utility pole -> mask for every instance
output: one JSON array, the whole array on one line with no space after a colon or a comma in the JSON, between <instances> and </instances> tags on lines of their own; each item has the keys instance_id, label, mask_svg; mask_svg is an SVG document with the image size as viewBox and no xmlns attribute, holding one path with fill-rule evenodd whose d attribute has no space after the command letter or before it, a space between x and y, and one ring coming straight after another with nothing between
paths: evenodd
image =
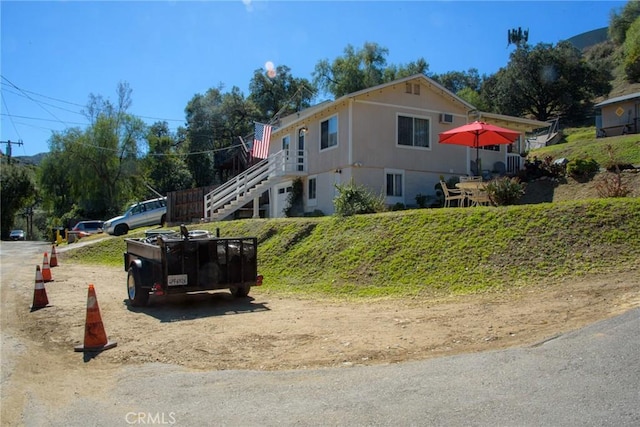
<instances>
[{"instance_id":1,"label":"utility pole","mask_svg":"<svg viewBox=\"0 0 640 427\"><path fill-rule=\"evenodd\" d=\"M8 140L6 141L0 141L0 143L3 143L7 145L6 155L7 155L8 160L8 164L11 164L12 147L11 149L12 144L17 145L23 145L23 141L13 142L9 140Z\"/></svg>"}]
</instances>

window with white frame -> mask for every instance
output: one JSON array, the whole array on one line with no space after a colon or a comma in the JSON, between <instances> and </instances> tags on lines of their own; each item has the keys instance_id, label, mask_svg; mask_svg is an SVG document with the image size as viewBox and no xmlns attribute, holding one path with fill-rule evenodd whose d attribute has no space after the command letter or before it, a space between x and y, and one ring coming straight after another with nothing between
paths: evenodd
<instances>
[{"instance_id":1,"label":"window with white frame","mask_svg":"<svg viewBox=\"0 0 640 427\"><path fill-rule=\"evenodd\" d=\"M338 142L338 121L337 116L333 116L328 119L321 122L320 125L320 149L323 150L327 149L331 147L337 146Z\"/></svg>"},{"instance_id":2,"label":"window with white frame","mask_svg":"<svg viewBox=\"0 0 640 427\"><path fill-rule=\"evenodd\" d=\"M290 147L290 137L291 136L287 135L282 138L282 150L288 150Z\"/></svg>"},{"instance_id":3,"label":"window with white frame","mask_svg":"<svg viewBox=\"0 0 640 427\"><path fill-rule=\"evenodd\" d=\"M399 198L403 197L403 172L395 170L385 170L386 182L386 197Z\"/></svg>"},{"instance_id":4,"label":"window with white frame","mask_svg":"<svg viewBox=\"0 0 640 427\"><path fill-rule=\"evenodd\" d=\"M397 144L401 146L426 148L430 148L430 122L428 118L423 118L399 115L397 117Z\"/></svg>"},{"instance_id":5,"label":"window with white frame","mask_svg":"<svg viewBox=\"0 0 640 427\"><path fill-rule=\"evenodd\" d=\"M314 205L317 201L317 181L316 177L312 177L308 179L308 197L309 203L310 205Z\"/></svg>"}]
</instances>

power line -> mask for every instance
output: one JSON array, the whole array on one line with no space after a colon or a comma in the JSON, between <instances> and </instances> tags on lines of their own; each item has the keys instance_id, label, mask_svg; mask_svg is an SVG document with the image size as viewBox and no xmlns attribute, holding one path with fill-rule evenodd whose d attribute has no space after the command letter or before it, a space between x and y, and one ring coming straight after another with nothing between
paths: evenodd
<instances>
[{"instance_id":1,"label":"power line","mask_svg":"<svg viewBox=\"0 0 640 427\"><path fill-rule=\"evenodd\" d=\"M46 105L65 111L80 115L84 115L82 112L68 109L68 108L61 107L50 103L44 102L41 101L42 104ZM12 94L26 98L27 97L23 94L4 89L4 91ZM64 101L59 101L62 102L66 102ZM78 104L74 104L72 105L76 105Z\"/></svg>"},{"instance_id":2,"label":"power line","mask_svg":"<svg viewBox=\"0 0 640 427\"><path fill-rule=\"evenodd\" d=\"M7 116L11 118L16 118L33 120L44 121L52 122L56 122L59 120L41 118L25 116L17 115L13 115L5 113L0 113L0 115L5 116ZM67 125L70 124L83 125L87 125L90 123L83 122L85 123L77 122L68 122Z\"/></svg>"},{"instance_id":3,"label":"power line","mask_svg":"<svg viewBox=\"0 0 640 427\"><path fill-rule=\"evenodd\" d=\"M84 112L71 110L48 103L36 100L28 95L31 94L62 103L76 106L84 109L87 106L73 102L60 99L24 89L20 88L5 77L3 75L2 78L7 81L1 83L17 90L22 93L8 92L26 98L40 105L42 104L46 105L76 114L85 116ZM172 122L184 122L186 119L160 118L162 117L145 116L132 113L127 113L133 116L144 119Z\"/></svg>"},{"instance_id":4,"label":"power line","mask_svg":"<svg viewBox=\"0 0 640 427\"><path fill-rule=\"evenodd\" d=\"M2 76L2 79L6 80L9 84L19 91L26 94L25 95L26 97L34 102L58 121L66 126L68 126L65 122L60 119L54 114L41 105L40 102L34 99L29 95L22 91L22 89L17 86L4 76Z\"/></svg>"},{"instance_id":5,"label":"power line","mask_svg":"<svg viewBox=\"0 0 640 427\"><path fill-rule=\"evenodd\" d=\"M77 106L82 108L84 107L83 105L68 101L57 98L52 97L35 92L24 89L22 89L22 92L28 93L49 99L68 104ZM8 83L0 82L4 85L9 85ZM12 84L9 86L14 87L16 86Z\"/></svg>"},{"instance_id":6,"label":"power line","mask_svg":"<svg viewBox=\"0 0 640 427\"><path fill-rule=\"evenodd\" d=\"M11 116L9 110L8 105L7 105L4 97L2 97L2 100L6 110L7 110L7 113L9 113L9 117L13 127L20 140L21 140L20 134L16 127L12 117Z\"/></svg>"}]
</instances>

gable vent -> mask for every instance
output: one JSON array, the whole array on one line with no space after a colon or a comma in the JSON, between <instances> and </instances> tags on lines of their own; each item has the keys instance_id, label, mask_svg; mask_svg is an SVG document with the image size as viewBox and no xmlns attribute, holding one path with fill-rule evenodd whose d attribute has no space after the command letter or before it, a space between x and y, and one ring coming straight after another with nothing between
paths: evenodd
<instances>
[{"instance_id":1,"label":"gable vent","mask_svg":"<svg viewBox=\"0 0 640 427\"><path fill-rule=\"evenodd\" d=\"M441 115L440 113L440 123L452 124L453 122L453 115L451 114L442 113Z\"/></svg>"}]
</instances>

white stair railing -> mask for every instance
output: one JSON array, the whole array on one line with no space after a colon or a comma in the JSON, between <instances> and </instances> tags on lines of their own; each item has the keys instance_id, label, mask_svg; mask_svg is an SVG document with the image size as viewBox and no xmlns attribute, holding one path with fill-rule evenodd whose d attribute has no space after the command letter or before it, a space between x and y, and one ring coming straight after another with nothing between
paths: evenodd
<instances>
[{"instance_id":1,"label":"white stair railing","mask_svg":"<svg viewBox=\"0 0 640 427\"><path fill-rule=\"evenodd\" d=\"M204 212L205 220L210 221L221 215L226 216L261 194L254 194L257 190L264 192L277 181L276 177L284 176L293 172L304 172L306 168L306 157L304 151L283 150L268 157L204 196Z\"/></svg>"}]
</instances>

